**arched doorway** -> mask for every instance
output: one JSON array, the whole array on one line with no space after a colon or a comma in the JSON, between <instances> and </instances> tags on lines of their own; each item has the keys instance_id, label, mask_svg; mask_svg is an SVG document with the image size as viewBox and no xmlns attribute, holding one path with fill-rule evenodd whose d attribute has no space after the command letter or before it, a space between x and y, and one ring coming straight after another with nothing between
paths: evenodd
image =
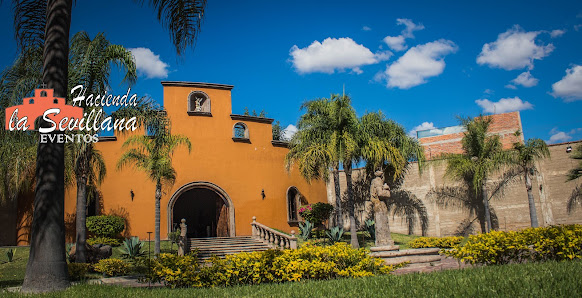
<instances>
[{"instance_id":1,"label":"arched doorway","mask_svg":"<svg viewBox=\"0 0 582 298\"><path fill-rule=\"evenodd\" d=\"M230 198L225 191L216 185L208 182L192 182L181 187L175 192L169 202L168 209L168 232L179 227L180 222L182 218L186 219L186 223L188 227L187 238L218 237L231 237L235 236L234 216L234 207Z\"/></svg>"}]
</instances>

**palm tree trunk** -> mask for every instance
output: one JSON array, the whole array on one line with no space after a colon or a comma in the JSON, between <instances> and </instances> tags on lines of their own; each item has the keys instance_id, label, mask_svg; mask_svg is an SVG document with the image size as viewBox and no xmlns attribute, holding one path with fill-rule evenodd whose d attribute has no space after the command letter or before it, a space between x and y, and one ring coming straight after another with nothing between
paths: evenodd
<instances>
[{"instance_id":1,"label":"palm tree trunk","mask_svg":"<svg viewBox=\"0 0 582 298\"><path fill-rule=\"evenodd\" d=\"M336 225L343 229L343 216L342 212L341 195L339 171L339 164L340 163L336 164L333 171L334 187L335 192L336 208Z\"/></svg>"},{"instance_id":2,"label":"palm tree trunk","mask_svg":"<svg viewBox=\"0 0 582 298\"><path fill-rule=\"evenodd\" d=\"M52 143L39 143L37 151L36 184L29 257L22 289L23 292L41 292L62 290L70 286L66 260L64 213L64 144ZM47 17L45 31L43 81L53 90L56 97L67 97L68 73L69 35L71 15L72 0L47 0Z\"/></svg>"},{"instance_id":3,"label":"palm tree trunk","mask_svg":"<svg viewBox=\"0 0 582 298\"><path fill-rule=\"evenodd\" d=\"M536 210L535 203L532 191L532 185L531 180L528 173L526 168L525 175L525 182L528 198L530 215L531 227L539 227Z\"/></svg>"},{"instance_id":4,"label":"palm tree trunk","mask_svg":"<svg viewBox=\"0 0 582 298\"><path fill-rule=\"evenodd\" d=\"M486 229L485 231L486 233L490 232L492 228L491 224L491 220L489 204L486 183L486 179L483 179L482 184L482 193L484 208L484 213L486 225Z\"/></svg>"},{"instance_id":5,"label":"palm tree trunk","mask_svg":"<svg viewBox=\"0 0 582 298\"><path fill-rule=\"evenodd\" d=\"M77 184L76 226L76 235L75 258L75 263L86 263L86 197L86 178L82 176L78 177Z\"/></svg>"},{"instance_id":6,"label":"palm tree trunk","mask_svg":"<svg viewBox=\"0 0 582 298\"><path fill-rule=\"evenodd\" d=\"M155 201L155 245L154 254L157 255L160 253L160 204L162 192L161 187L161 183L158 179L156 186Z\"/></svg>"},{"instance_id":7,"label":"palm tree trunk","mask_svg":"<svg viewBox=\"0 0 582 298\"><path fill-rule=\"evenodd\" d=\"M352 173L351 163L344 163L344 169L346 177L347 189L348 209L350 225L350 234L351 244L353 248L359 248L359 244L357 236L357 230L355 216L355 210L353 194Z\"/></svg>"}]
</instances>

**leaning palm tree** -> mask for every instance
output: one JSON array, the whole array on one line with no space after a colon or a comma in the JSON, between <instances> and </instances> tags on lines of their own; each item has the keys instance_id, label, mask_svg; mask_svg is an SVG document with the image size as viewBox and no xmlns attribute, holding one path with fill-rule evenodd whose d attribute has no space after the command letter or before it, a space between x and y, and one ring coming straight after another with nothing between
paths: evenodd
<instances>
[{"instance_id":1,"label":"leaning palm tree","mask_svg":"<svg viewBox=\"0 0 582 298\"><path fill-rule=\"evenodd\" d=\"M516 165L512 172L523 177L525 182L525 186L527 191L530 215L531 227L539 227L536 209L532 189L531 175L537 171L535 164L536 161L540 159L550 157L550 152L546 143L540 139L529 139L526 143L516 142L512 145L514 150L513 163ZM514 134L518 137L521 136L521 132L518 131Z\"/></svg>"},{"instance_id":2,"label":"leaning palm tree","mask_svg":"<svg viewBox=\"0 0 582 298\"><path fill-rule=\"evenodd\" d=\"M488 135L488 131L492 121L491 117L481 116L472 120L468 118L460 120L466 130L462 142L463 154L449 154L444 156L447 163L445 175L462 183L457 187L443 187L432 191L430 196L434 198L439 205L446 207L457 207L468 209L470 213L470 219L474 214L481 224L481 229L484 234L494 228L494 222L489 202L492 197L487 194L487 180L489 176L511 162L510 154L502 149L502 145L498 135ZM501 194L501 190L508 180L502 179L500 184L495 187L494 195Z\"/></svg>"},{"instance_id":3,"label":"leaning palm tree","mask_svg":"<svg viewBox=\"0 0 582 298\"><path fill-rule=\"evenodd\" d=\"M26 292L40 292L63 289L69 286L65 257L64 208L64 145L56 143L47 143L38 145L37 155L36 186L33 220L31 232L31 248L22 290ZM13 0L15 31L15 36L20 50L24 53L30 48L43 47L43 82L54 91L55 96L67 97L68 78L69 35L73 2L69 0ZM185 1L171 0L163 1L146 0L138 2L151 5L157 13L158 20L168 28L172 42L179 56L196 41L206 6L206 0L195 0Z\"/></svg>"},{"instance_id":4,"label":"leaning palm tree","mask_svg":"<svg viewBox=\"0 0 582 298\"><path fill-rule=\"evenodd\" d=\"M582 176L582 145L578 145L569 158L575 159L580 161L577 166L569 171L567 181L571 181L577 179ZM567 205L567 209L568 213L570 213L575 210L576 206L582 202L582 185L578 184L575 188L569 198Z\"/></svg>"},{"instance_id":5,"label":"leaning palm tree","mask_svg":"<svg viewBox=\"0 0 582 298\"><path fill-rule=\"evenodd\" d=\"M120 158L117 164L118 170L127 166L132 166L146 173L150 179L156 184L155 197L155 254L160 254L160 204L163 186L170 186L174 184L176 177L176 172L172 164L172 155L179 145L185 145L191 152L191 143L187 137L180 135L172 135L169 131L168 127L155 127L148 130L153 133L151 136L141 135L134 135L129 137L121 147L127 149Z\"/></svg>"}]
</instances>

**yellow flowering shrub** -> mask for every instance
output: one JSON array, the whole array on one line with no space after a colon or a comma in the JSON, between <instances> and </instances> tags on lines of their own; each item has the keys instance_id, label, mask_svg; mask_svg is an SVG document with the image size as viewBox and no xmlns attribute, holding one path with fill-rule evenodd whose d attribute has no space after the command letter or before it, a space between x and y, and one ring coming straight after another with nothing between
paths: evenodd
<instances>
[{"instance_id":1,"label":"yellow flowering shrub","mask_svg":"<svg viewBox=\"0 0 582 298\"><path fill-rule=\"evenodd\" d=\"M471 235L464 246L457 245L451 250L444 252L458 259L471 263L488 264L497 264L518 263L528 261L555 260L582 259L582 225L559 225L555 226L536 228L530 228L520 231L493 231L487 234Z\"/></svg>"},{"instance_id":2,"label":"yellow flowering shrub","mask_svg":"<svg viewBox=\"0 0 582 298\"><path fill-rule=\"evenodd\" d=\"M130 272L130 264L123 260L112 258L107 259L103 259L94 265L94 270L98 272L102 273L107 276L117 276L124 275Z\"/></svg>"},{"instance_id":3,"label":"yellow flowering shrub","mask_svg":"<svg viewBox=\"0 0 582 298\"><path fill-rule=\"evenodd\" d=\"M455 246L460 244L464 238L459 236L453 236L449 237L419 237L408 243L409 247L414 248L452 248Z\"/></svg>"},{"instance_id":4,"label":"yellow flowering shrub","mask_svg":"<svg viewBox=\"0 0 582 298\"><path fill-rule=\"evenodd\" d=\"M336 243L335 245L323 247L307 244L296 250L269 250L261 252L241 253L234 255L229 255L222 259L215 257L200 265L196 262L196 258L192 257L161 254L154 262L151 279L155 281L160 281L171 287L205 287L256 284L275 282L330 279L341 277L355 277L379 275L389 273L399 266L386 266L382 259L372 258L365 249L354 249L345 243Z\"/></svg>"}]
</instances>

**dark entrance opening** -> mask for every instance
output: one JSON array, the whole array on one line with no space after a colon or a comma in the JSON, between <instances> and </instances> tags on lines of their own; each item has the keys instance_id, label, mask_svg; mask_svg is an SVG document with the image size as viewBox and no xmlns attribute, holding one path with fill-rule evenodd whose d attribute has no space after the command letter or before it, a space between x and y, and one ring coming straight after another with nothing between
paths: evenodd
<instances>
[{"instance_id":1,"label":"dark entrance opening","mask_svg":"<svg viewBox=\"0 0 582 298\"><path fill-rule=\"evenodd\" d=\"M193 188L181 194L176 200L173 207L173 226L174 230L178 228L182 218L186 219L187 229L187 238L216 237L229 237L228 225L229 221L228 216L228 207L224 202L223 198L216 192L210 189L204 188Z\"/></svg>"}]
</instances>

